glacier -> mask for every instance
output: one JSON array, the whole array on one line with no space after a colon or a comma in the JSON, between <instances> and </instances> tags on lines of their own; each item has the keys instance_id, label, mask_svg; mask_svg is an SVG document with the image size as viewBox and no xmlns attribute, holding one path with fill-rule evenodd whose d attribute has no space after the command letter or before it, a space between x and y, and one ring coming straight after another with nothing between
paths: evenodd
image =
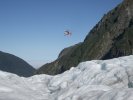
<instances>
[{"instance_id":1,"label":"glacier","mask_svg":"<svg viewBox=\"0 0 133 100\"><path fill-rule=\"evenodd\" d=\"M69 70L61 74L60 74L53 76L43 74L39 75L35 75L31 77L25 78L26 77L21 77L11 73L0 71L0 100L133 100L133 55L129 55L131 56L128 56L116 58L109 60L96 60L88 61L80 63L77 67L73 67Z\"/></svg>"}]
</instances>

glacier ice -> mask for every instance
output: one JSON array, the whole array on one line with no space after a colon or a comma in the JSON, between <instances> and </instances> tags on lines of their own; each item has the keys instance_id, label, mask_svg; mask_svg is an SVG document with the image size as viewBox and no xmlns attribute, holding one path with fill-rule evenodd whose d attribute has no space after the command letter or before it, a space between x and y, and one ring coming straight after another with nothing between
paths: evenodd
<instances>
[{"instance_id":1,"label":"glacier ice","mask_svg":"<svg viewBox=\"0 0 133 100\"><path fill-rule=\"evenodd\" d=\"M27 78L17 76L17 75L1 71L0 72L0 100L133 100L133 55L129 55L131 56L119 57L121 58L116 58L109 60L96 60L88 61L80 63L77 67L73 67L69 70L61 74L53 76L43 74L41 75L35 75L31 77Z\"/></svg>"}]
</instances>

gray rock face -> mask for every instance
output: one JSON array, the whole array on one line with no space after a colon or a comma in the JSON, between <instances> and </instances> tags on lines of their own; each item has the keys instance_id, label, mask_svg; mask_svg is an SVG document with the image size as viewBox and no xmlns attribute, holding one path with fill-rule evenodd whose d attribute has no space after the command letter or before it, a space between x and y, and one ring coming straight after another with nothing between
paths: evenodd
<instances>
[{"instance_id":1,"label":"gray rock face","mask_svg":"<svg viewBox=\"0 0 133 100\"><path fill-rule=\"evenodd\" d=\"M0 70L8 72L14 73L20 76L28 77L33 75L34 73L35 75L35 69L30 65L26 62L20 58L17 57L11 54L5 53L0 51Z\"/></svg>"},{"instance_id":2,"label":"gray rock face","mask_svg":"<svg viewBox=\"0 0 133 100\"><path fill-rule=\"evenodd\" d=\"M38 74L43 73L48 74L52 74L52 75L61 73L67 70L83 61L91 60L96 59L108 59L133 54L133 0L124 0L124 1L112 10L103 16L103 17L99 22L88 34L83 42L77 45L64 49L59 56L59 58L53 62L45 65L40 68L37 72Z\"/></svg>"}]
</instances>

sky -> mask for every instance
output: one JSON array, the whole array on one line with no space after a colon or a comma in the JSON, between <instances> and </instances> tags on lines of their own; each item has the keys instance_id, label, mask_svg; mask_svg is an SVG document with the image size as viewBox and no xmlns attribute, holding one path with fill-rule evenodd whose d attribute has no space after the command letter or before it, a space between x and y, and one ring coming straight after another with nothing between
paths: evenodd
<instances>
[{"instance_id":1,"label":"sky","mask_svg":"<svg viewBox=\"0 0 133 100\"><path fill-rule=\"evenodd\" d=\"M23 59L36 68L37 68L56 59L62 49L78 43L83 41L89 32L100 20L103 16L105 14L119 4L123 0L0 0L0 51L6 52L12 54L13 54ZM64 36L64 30L68 30L72 32L72 36Z\"/></svg>"}]
</instances>

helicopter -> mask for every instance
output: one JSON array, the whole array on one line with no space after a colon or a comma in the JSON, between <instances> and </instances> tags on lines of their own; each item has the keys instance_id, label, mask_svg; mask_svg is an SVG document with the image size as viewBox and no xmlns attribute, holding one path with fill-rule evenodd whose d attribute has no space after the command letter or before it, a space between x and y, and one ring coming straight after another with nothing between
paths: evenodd
<instances>
[{"instance_id":1,"label":"helicopter","mask_svg":"<svg viewBox=\"0 0 133 100\"><path fill-rule=\"evenodd\" d=\"M71 36L73 34L68 30L67 29L64 33L65 36Z\"/></svg>"}]
</instances>

